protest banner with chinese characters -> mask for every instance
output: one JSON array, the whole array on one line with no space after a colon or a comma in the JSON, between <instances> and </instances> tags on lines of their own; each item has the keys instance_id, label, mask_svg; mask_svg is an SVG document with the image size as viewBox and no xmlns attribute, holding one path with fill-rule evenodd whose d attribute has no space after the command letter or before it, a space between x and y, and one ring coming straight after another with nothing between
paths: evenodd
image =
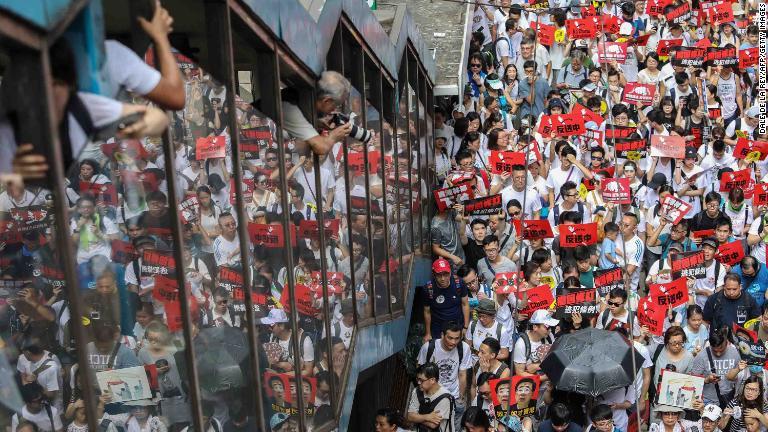
<instances>
[{"instance_id":1,"label":"protest banner with chinese characters","mask_svg":"<svg viewBox=\"0 0 768 432\"><path fill-rule=\"evenodd\" d=\"M138 254L134 248L132 243L128 241L124 241L116 239L111 241L111 253L112 261L118 263L122 264L126 264L138 258Z\"/></svg>"},{"instance_id":2,"label":"protest banner with chinese characters","mask_svg":"<svg viewBox=\"0 0 768 432\"><path fill-rule=\"evenodd\" d=\"M537 23L535 21L531 23L531 28L536 30L538 38L538 42L545 46L551 47L555 42L554 40L555 26L542 23Z\"/></svg>"},{"instance_id":3,"label":"protest banner with chinese characters","mask_svg":"<svg viewBox=\"0 0 768 432\"><path fill-rule=\"evenodd\" d=\"M737 138L737 142L733 152L733 157L739 159L757 158L757 160L765 160L766 156L768 156L768 142L751 140L750 139L739 137L741 138Z\"/></svg>"},{"instance_id":4,"label":"protest banner with chinese characters","mask_svg":"<svg viewBox=\"0 0 768 432\"><path fill-rule=\"evenodd\" d=\"M196 140L196 149L195 156L197 160L205 160L213 158L224 158L226 155L226 138L223 136L214 136L210 137L201 137Z\"/></svg>"},{"instance_id":5,"label":"protest banner with chinese characters","mask_svg":"<svg viewBox=\"0 0 768 432\"><path fill-rule=\"evenodd\" d=\"M627 43L607 42L604 44L600 44L598 47L599 63L607 63L613 61L623 64L626 61L628 45Z\"/></svg>"},{"instance_id":6,"label":"protest banner with chinese characters","mask_svg":"<svg viewBox=\"0 0 768 432\"><path fill-rule=\"evenodd\" d=\"M498 421L502 421L506 416L515 416L521 419L525 417L530 417L535 413L540 385L540 377L536 375L527 376L515 375L517 376L490 380L489 383L494 411ZM545 358L546 352L536 352L537 358Z\"/></svg>"},{"instance_id":7,"label":"protest banner with chinese characters","mask_svg":"<svg viewBox=\"0 0 768 432\"><path fill-rule=\"evenodd\" d=\"M239 289L242 290L243 286L243 276L241 272L234 268L223 266L218 267L218 287L223 289L231 294Z\"/></svg>"},{"instance_id":8,"label":"protest banner with chinese characters","mask_svg":"<svg viewBox=\"0 0 768 432\"><path fill-rule=\"evenodd\" d=\"M49 212L49 208L45 206L36 205L24 207L14 207L9 209L10 216L10 220L7 226L7 229L17 232L25 233L26 232L42 230L50 226L51 222Z\"/></svg>"},{"instance_id":9,"label":"protest banner with chinese characters","mask_svg":"<svg viewBox=\"0 0 768 432\"><path fill-rule=\"evenodd\" d=\"M737 187L741 188L743 190L747 190L752 179L752 171L749 167L741 170L723 173L721 179L719 192L728 192Z\"/></svg>"},{"instance_id":10,"label":"protest banner with chinese characters","mask_svg":"<svg viewBox=\"0 0 768 432\"><path fill-rule=\"evenodd\" d=\"M598 125L601 125L605 120L602 115L576 102L573 107L571 113L584 118L585 122L594 122ZM585 134L589 132L592 129L586 129Z\"/></svg>"},{"instance_id":11,"label":"protest banner with chinese characters","mask_svg":"<svg viewBox=\"0 0 768 432\"><path fill-rule=\"evenodd\" d=\"M610 292L612 290L616 288L623 288L623 275L622 268L618 267L614 267L616 268L596 270L593 273L595 287L601 297L606 297Z\"/></svg>"},{"instance_id":12,"label":"protest banner with chinese characters","mask_svg":"<svg viewBox=\"0 0 768 432\"><path fill-rule=\"evenodd\" d=\"M248 223L247 227L250 240L254 246L259 246L267 248L280 248L285 247L285 236L281 225L269 224ZM291 246L296 247L296 231L292 229L289 229L290 234Z\"/></svg>"},{"instance_id":13,"label":"protest banner with chinese characters","mask_svg":"<svg viewBox=\"0 0 768 432\"><path fill-rule=\"evenodd\" d=\"M664 8L668 5L672 3L672 0L647 0L646 5L645 12L650 16L658 16L664 14Z\"/></svg>"},{"instance_id":14,"label":"protest banner with chinese characters","mask_svg":"<svg viewBox=\"0 0 768 432\"><path fill-rule=\"evenodd\" d=\"M671 282L662 284L649 284L649 296L655 301L657 305L667 308L674 308L687 303L689 298L686 278L679 278Z\"/></svg>"},{"instance_id":15,"label":"protest banner with chinese characters","mask_svg":"<svg viewBox=\"0 0 768 432\"><path fill-rule=\"evenodd\" d=\"M566 27L568 38L572 40L581 39L591 39L596 37L597 31L597 26L595 23L595 17L588 17L590 18L572 19L566 20Z\"/></svg>"},{"instance_id":16,"label":"protest banner with chinese characters","mask_svg":"<svg viewBox=\"0 0 768 432\"><path fill-rule=\"evenodd\" d=\"M240 141L239 141L241 156L245 159L258 159L261 150L262 150L272 147L272 133L269 126L258 126L254 128L244 129L240 129Z\"/></svg>"},{"instance_id":17,"label":"protest banner with chinese characters","mask_svg":"<svg viewBox=\"0 0 768 432\"><path fill-rule=\"evenodd\" d=\"M614 145L617 157L633 160L638 160L647 156L647 142L643 139L639 139L635 140L631 139L616 139ZM606 130L606 135L608 131Z\"/></svg>"},{"instance_id":18,"label":"protest banner with chinese characters","mask_svg":"<svg viewBox=\"0 0 768 432\"><path fill-rule=\"evenodd\" d=\"M667 22L672 23L678 23L682 24L691 18L691 8L689 3L685 2L681 4L668 11L665 15Z\"/></svg>"},{"instance_id":19,"label":"protest banner with chinese characters","mask_svg":"<svg viewBox=\"0 0 768 432\"><path fill-rule=\"evenodd\" d=\"M672 62L673 65L683 67L701 67L703 66L706 54L706 49L697 47L677 47L674 51Z\"/></svg>"},{"instance_id":20,"label":"protest banner with chinese characters","mask_svg":"<svg viewBox=\"0 0 768 432\"><path fill-rule=\"evenodd\" d=\"M735 240L735 241L719 245L715 258L720 263L732 266L738 265L745 255L744 252L744 248L741 240Z\"/></svg>"},{"instance_id":21,"label":"protest banner with chinese characters","mask_svg":"<svg viewBox=\"0 0 768 432\"><path fill-rule=\"evenodd\" d=\"M328 295L343 294L343 286L344 274L341 272L326 272L326 276L328 291ZM313 271L311 274L310 284L309 286L311 291L318 292L322 292L322 275L320 271Z\"/></svg>"},{"instance_id":22,"label":"protest banner with chinese characters","mask_svg":"<svg viewBox=\"0 0 768 432\"><path fill-rule=\"evenodd\" d=\"M753 200L753 206L755 207L768 205L768 183L759 183L755 185Z\"/></svg>"},{"instance_id":23,"label":"protest banner with chinese characters","mask_svg":"<svg viewBox=\"0 0 768 432\"><path fill-rule=\"evenodd\" d=\"M680 39L664 39L659 41L656 52L659 57L664 57L664 60L669 56L671 51L675 48L683 45L684 41L681 37Z\"/></svg>"},{"instance_id":24,"label":"protest banner with chinese characters","mask_svg":"<svg viewBox=\"0 0 768 432\"><path fill-rule=\"evenodd\" d=\"M656 86L652 84L642 84L635 82L630 82L625 85L622 101L633 105L639 102L644 105L650 105L653 101L656 91Z\"/></svg>"},{"instance_id":25,"label":"protest banner with chinese characters","mask_svg":"<svg viewBox=\"0 0 768 432\"><path fill-rule=\"evenodd\" d=\"M705 264L704 251L690 251L671 254L671 268L674 278L684 278L693 277L697 279L702 279L706 278L706 268Z\"/></svg>"},{"instance_id":26,"label":"protest banner with chinese characters","mask_svg":"<svg viewBox=\"0 0 768 432\"><path fill-rule=\"evenodd\" d=\"M559 225L559 243L561 247L569 247L571 248L583 245L588 246L597 243L597 223L587 223L585 224L581 224Z\"/></svg>"},{"instance_id":27,"label":"protest banner with chinese characters","mask_svg":"<svg viewBox=\"0 0 768 432\"><path fill-rule=\"evenodd\" d=\"M526 156L523 152L501 151L491 150L488 161L491 169L491 174L497 174L512 173L514 165L519 165L526 166Z\"/></svg>"},{"instance_id":28,"label":"protest banner with chinese characters","mask_svg":"<svg viewBox=\"0 0 768 432\"><path fill-rule=\"evenodd\" d=\"M502 209L502 198L501 194L497 194L486 197L482 197L465 201L463 202L464 208L464 214L468 216L481 216L499 214Z\"/></svg>"},{"instance_id":29,"label":"protest banner with chinese characters","mask_svg":"<svg viewBox=\"0 0 768 432\"><path fill-rule=\"evenodd\" d=\"M691 209L692 205L689 203L671 195L669 195L661 202L661 215L674 225L678 224Z\"/></svg>"},{"instance_id":30,"label":"protest banner with chinese characters","mask_svg":"<svg viewBox=\"0 0 768 432\"><path fill-rule=\"evenodd\" d=\"M433 191L437 206L439 211L444 211L454 205L473 198L473 191L469 182L466 181L450 187L439 189Z\"/></svg>"},{"instance_id":31,"label":"protest banner with chinese characters","mask_svg":"<svg viewBox=\"0 0 768 432\"><path fill-rule=\"evenodd\" d=\"M152 296L157 302L163 303L176 302L179 298L179 293L177 281L161 275L156 275L154 279L154 285L152 291Z\"/></svg>"},{"instance_id":32,"label":"protest banner with chinese characters","mask_svg":"<svg viewBox=\"0 0 768 432\"><path fill-rule=\"evenodd\" d=\"M315 305L315 294L309 289L308 285L296 283L294 292L297 310L301 314L312 317L315 317L321 311ZM291 311L291 304L292 290L283 290L280 300L280 302L289 314Z\"/></svg>"},{"instance_id":33,"label":"protest banner with chinese characters","mask_svg":"<svg viewBox=\"0 0 768 432\"><path fill-rule=\"evenodd\" d=\"M538 132L543 136L549 137L554 132L556 136L560 137L582 135L585 131L585 119L574 113L569 114L544 115L542 119Z\"/></svg>"},{"instance_id":34,"label":"protest banner with chinese characters","mask_svg":"<svg viewBox=\"0 0 768 432\"><path fill-rule=\"evenodd\" d=\"M178 208L182 221L186 224L198 222L200 205L197 196L191 196L180 203Z\"/></svg>"},{"instance_id":35,"label":"protest banner with chinese characters","mask_svg":"<svg viewBox=\"0 0 768 432\"><path fill-rule=\"evenodd\" d=\"M555 317L559 319L570 319L573 313L579 313L585 318L596 314L600 311L596 301L596 289L584 289L557 296L556 301Z\"/></svg>"},{"instance_id":36,"label":"protest banner with chinese characters","mask_svg":"<svg viewBox=\"0 0 768 432\"><path fill-rule=\"evenodd\" d=\"M745 329L745 328L733 322L733 332L737 342L737 347L742 360L746 361L748 365L764 365L766 358L766 349L764 341L759 340L758 335L755 331Z\"/></svg>"},{"instance_id":37,"label":"protest banner with chinese characters","mask_svg":"<svg viewBox=\"0 0 768 432\"><path fill-rule=\"evenodd\" d=\"M175 261L173 257L172 252L168 251L150 250L144 250L142 255L140 271L143 277L149 277L157 275L165 276L171 279L175 278Z\"/></svg>"},{"instance_id":38,"label":"protest banner with chinese characters","mask_svg":"<svg viewBox=\"0 0 768 432\"><path fill-rule=\"evenodd\" d=\"M607 178L601 181L601 185L602 193L604 201L619 204L627 204L631 203L631 189L629 183L629 179L625 177L620 178Z\"/></svg>"},{"instance_id":39,"label":"protest banner with chinese characters","mask_svg":"<svg viewBox=\"0 0 768 432\"><path fill-rule=\"evenodd\" d=\"M706 60L709 66L730 66L734 67L738 66L739 59L736 48L732 46L728 47L720 48L711 47L707 49Z\"/></svg>"},{"instance_id":40,"label":"protest banner with chinese characters","mask_svg":"<svg viewBox=\"0 0 768 432\"><path fill-rule=\"evenodd\" d=\"M526 240L536 240L541 239L554 238L554 234L550 225L546 219L541 220L512 220L516 233L522 233L522 238Z\"/></svg>"},{"instance_id":41,"label":"protest banner with chinese characters","mask_svg":"<svg viewBox=\"0 0 768 432\"><path fill-rule=\"evenodd\" d=\"M664 321L668 309L665 307L659 306L654 300L649 297L640 298L637 309L637 316L639 325L647 327L650 333L657 336L662 336L664 329Z\"/></svg>"},{"instance_id":42,"label":"protest banner with chinese characters","mask_svg":"<svg viewBox=\"0 0 768 432\"><path fill-rule=\"evenodd\" d=\"M298 237L304 239L313 239L320 240L319 222L315 220L300 220L298 228ZM324 228L324 235L326 240L334 237L338 237L339 229L341 221L340 219L328 219L323 222Z\"/></svg>"},{"instance_id":43,"label":"protest banner with chinese characters","mask_svg":"<svg viewBox=\"0 0 768 432\"><path fill-rule=\"evenodd\" d=\"M518 305L522 300L527 298L527 302L526 306L520 309L520 313L529 315L538 310L547 309L554 301L551 288L548 284L545 284L522 291L519 288L515 295L518 299Z\"/></svg>"},{"instance_id":44,"label":"protest banner with chinese characters","mask_svg":"<svg viewBox=\"0 0 768 432\"><path fill-rule=\"evenodd\" d=\"M651 138L651 146L650 157L664 157L676 159L684 159L685 155L685 139L680 136L669 136L653 135Z\"/></svg>"}]
</instances>

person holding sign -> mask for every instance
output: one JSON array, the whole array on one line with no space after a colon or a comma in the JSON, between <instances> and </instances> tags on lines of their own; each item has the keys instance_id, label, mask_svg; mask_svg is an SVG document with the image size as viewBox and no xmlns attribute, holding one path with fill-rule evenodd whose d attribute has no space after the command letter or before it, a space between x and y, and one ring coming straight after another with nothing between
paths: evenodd
<instances>
[{"instance_id":1,"label":"person holding sign","mask_svg":"<svg viewBox=\"0 0 768 432\"><path fill-rule=\"evenodd\" d=\"M522 333L514 346L513 357L515 371L515 375L528 376L535 375L539 375L543 382L548 378L540 372L540 365L544 355L542 355L549 347L545 347L553 342L552 330L559 324L559 320L552 318L546 310L537 310L532 315L528 324L528 330Z\"/></svg>"},{"instance_id":2,"label":"person holding sign","mask_svg":"<svg viewBox=\"0 0 768 432\"><path fill-rule=\"evenodd\" d=\"M695 283L694 288L696 295L696 302L700 307L704 308L708 298L723 287L725 280L726 270L718 261L714 259L718 248L718 244L715 238L709 237L700 242L704 255L704 265L706 269L706 276L701 279L697 279Z\"/></svg>"}]
</instances>

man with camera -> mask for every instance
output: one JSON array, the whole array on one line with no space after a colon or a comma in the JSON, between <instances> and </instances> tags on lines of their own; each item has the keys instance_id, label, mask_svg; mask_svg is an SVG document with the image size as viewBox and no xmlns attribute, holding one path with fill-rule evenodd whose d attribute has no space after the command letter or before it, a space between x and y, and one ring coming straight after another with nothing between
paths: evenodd
<instances>
[{"instance_id":1,"label":"man with camera","mask_svg":"<svg viewBox=\"0 0 768 432\"><path fill-rule=\"evenodd\" d=\"M330 152L335 143L342 141L345 137L349 136L367 143L371 137L370 132L353 124L351 120L338 112L348 98L350 87L349 81L336 71L325 71L318 82L315 106L320 122L327 133L319 132L315 129L311 122L307 121L298 106L298 94L295 89L285 89L282 96L283 128L293 137L308 144L312 151L319 155L324 155Z\"/></svg>"}]
</instances>

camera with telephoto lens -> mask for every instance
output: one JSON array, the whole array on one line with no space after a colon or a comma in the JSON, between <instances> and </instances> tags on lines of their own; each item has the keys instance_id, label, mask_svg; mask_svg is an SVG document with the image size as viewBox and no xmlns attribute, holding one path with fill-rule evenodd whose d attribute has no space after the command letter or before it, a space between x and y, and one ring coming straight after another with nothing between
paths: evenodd
<instances>
[{"instance_id":1,"label":"camera with telephoto lens","mask_svg":"<svg viewBox=\"0 0 768 432\"><path fill-rule=\"evenodd\" d=\"M351 125L350 137L366 144L372 139L372 134L367 130L354 124ZM341 113L334 113L331 118L331 122L338 126L350 122L350 117Z\"/></svg>"}]
</instances>

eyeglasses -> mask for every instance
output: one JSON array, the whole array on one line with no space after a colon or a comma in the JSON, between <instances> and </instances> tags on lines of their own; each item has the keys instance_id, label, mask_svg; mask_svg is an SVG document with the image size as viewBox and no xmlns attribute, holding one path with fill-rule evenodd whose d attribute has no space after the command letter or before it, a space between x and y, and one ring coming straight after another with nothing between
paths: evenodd
<instances>
[{"instance_id":1,"label":"eyeglasses","mask_svg":"<svg viewBox=\"0 0 768 432\"><path fill-rule=\"evenodd\" d=\"M485 249L484 249L486 253L494 253L498 252L499 249L497 248L487 248Z\"/></svg>"},{"instance_id":2,"label":"eyeglasses","mask_svg":"<svg viewBox=\"0 0 768 432\"><path fill-rule=\"evenodd\" d=\"M609 426L613 424L615 422L611 419L607 420L605 420L598 422L593 422L593 425L598 428L604 428Z\"/></svg>"},{"instance_id":3,"label":"eyeglasses","mask_svg":"<svg viewBox=\"0 0 768 432\"><path fill-rule=\"evenodd\" d=\"M266 161L269 162L273 162L278 160L278 158L274 157L269 157L271 158L266 158Z\"/></svg>"},{"instance_id":4,"label":"eyeglasses","mask_svg":"<svg viewBox=\"0 0 768 432\"><path fill-rule=\"evenodd\" d=\"M418 376L416 380L418 384L421 384L434 378L418 378Z\"/></svg>"},{"instance_id":5,"label":"eyeglasses","mask_svg":"<svg viewBox=\"0 0 768 432\"><path fill-rule=\"evenodd\" d=\"M482 66L481 64L477 63L471 63L470 66L473 67L478 67L478 68Z\"/></svg>"},{"instance_id":6,"label":"eyeglasses","mask_svg":"<svg viewBox=\"0 0 768 432\"><path fill-rule=\"evenodd\" d=\"M220 300L215 303L219 305L224 305L228 304L228 300L224 299L226 300Z\"/></svg>"},{"instance_id":7,"label":"eyeglasses","mask_svg":"<svg viewBox=\"0 0 768 432\"><path fill-rule=\"evenodd\" d=\"M668 342L668 345L673 346L682 346L683 344L683 342L681 341L672 341Z\"/></svg>"},{"instance_id":8,"label":"eyeglasses","mask_svg":"<svg viewBox=\"0 0 768 432\"><path fill-rule=\"evenodd\" d=\"M575 194L567 194L564 196L569 197L577 197L578 195L578 193L573 193Z\"/></svg>"},{"instance_id":9,"label":"eyeglasses","mask_svg":"<svg viewBox=\"0 0 768 432\"><path fill-rule=\"evenodd\" d=\"M510 215L510 216L515 217L520 215L522 213L519 211L515 212L511 212Z\"/></svg>"},{"instance_id":10,"label":"eyeglasses","mask_svg":"<svg viewBox=\"0 0 768 432\"><path fill-rule=\"evenodd\" d=\"M613 302L609 301L606 303L610 306L615 307L619 307L623 305L625 303L621 302Z\"/></svg>"},{"instance_id":11,"label":"eyeglasses","mask_svg":"<svg viewBox=\"0 0 768 432\"><path fill-rule=\"evenodd\" d=\"M591 159L595 161L602 161L603 159L603 157L597 156L591 156Z\"/></svg>"}]
</instances>

